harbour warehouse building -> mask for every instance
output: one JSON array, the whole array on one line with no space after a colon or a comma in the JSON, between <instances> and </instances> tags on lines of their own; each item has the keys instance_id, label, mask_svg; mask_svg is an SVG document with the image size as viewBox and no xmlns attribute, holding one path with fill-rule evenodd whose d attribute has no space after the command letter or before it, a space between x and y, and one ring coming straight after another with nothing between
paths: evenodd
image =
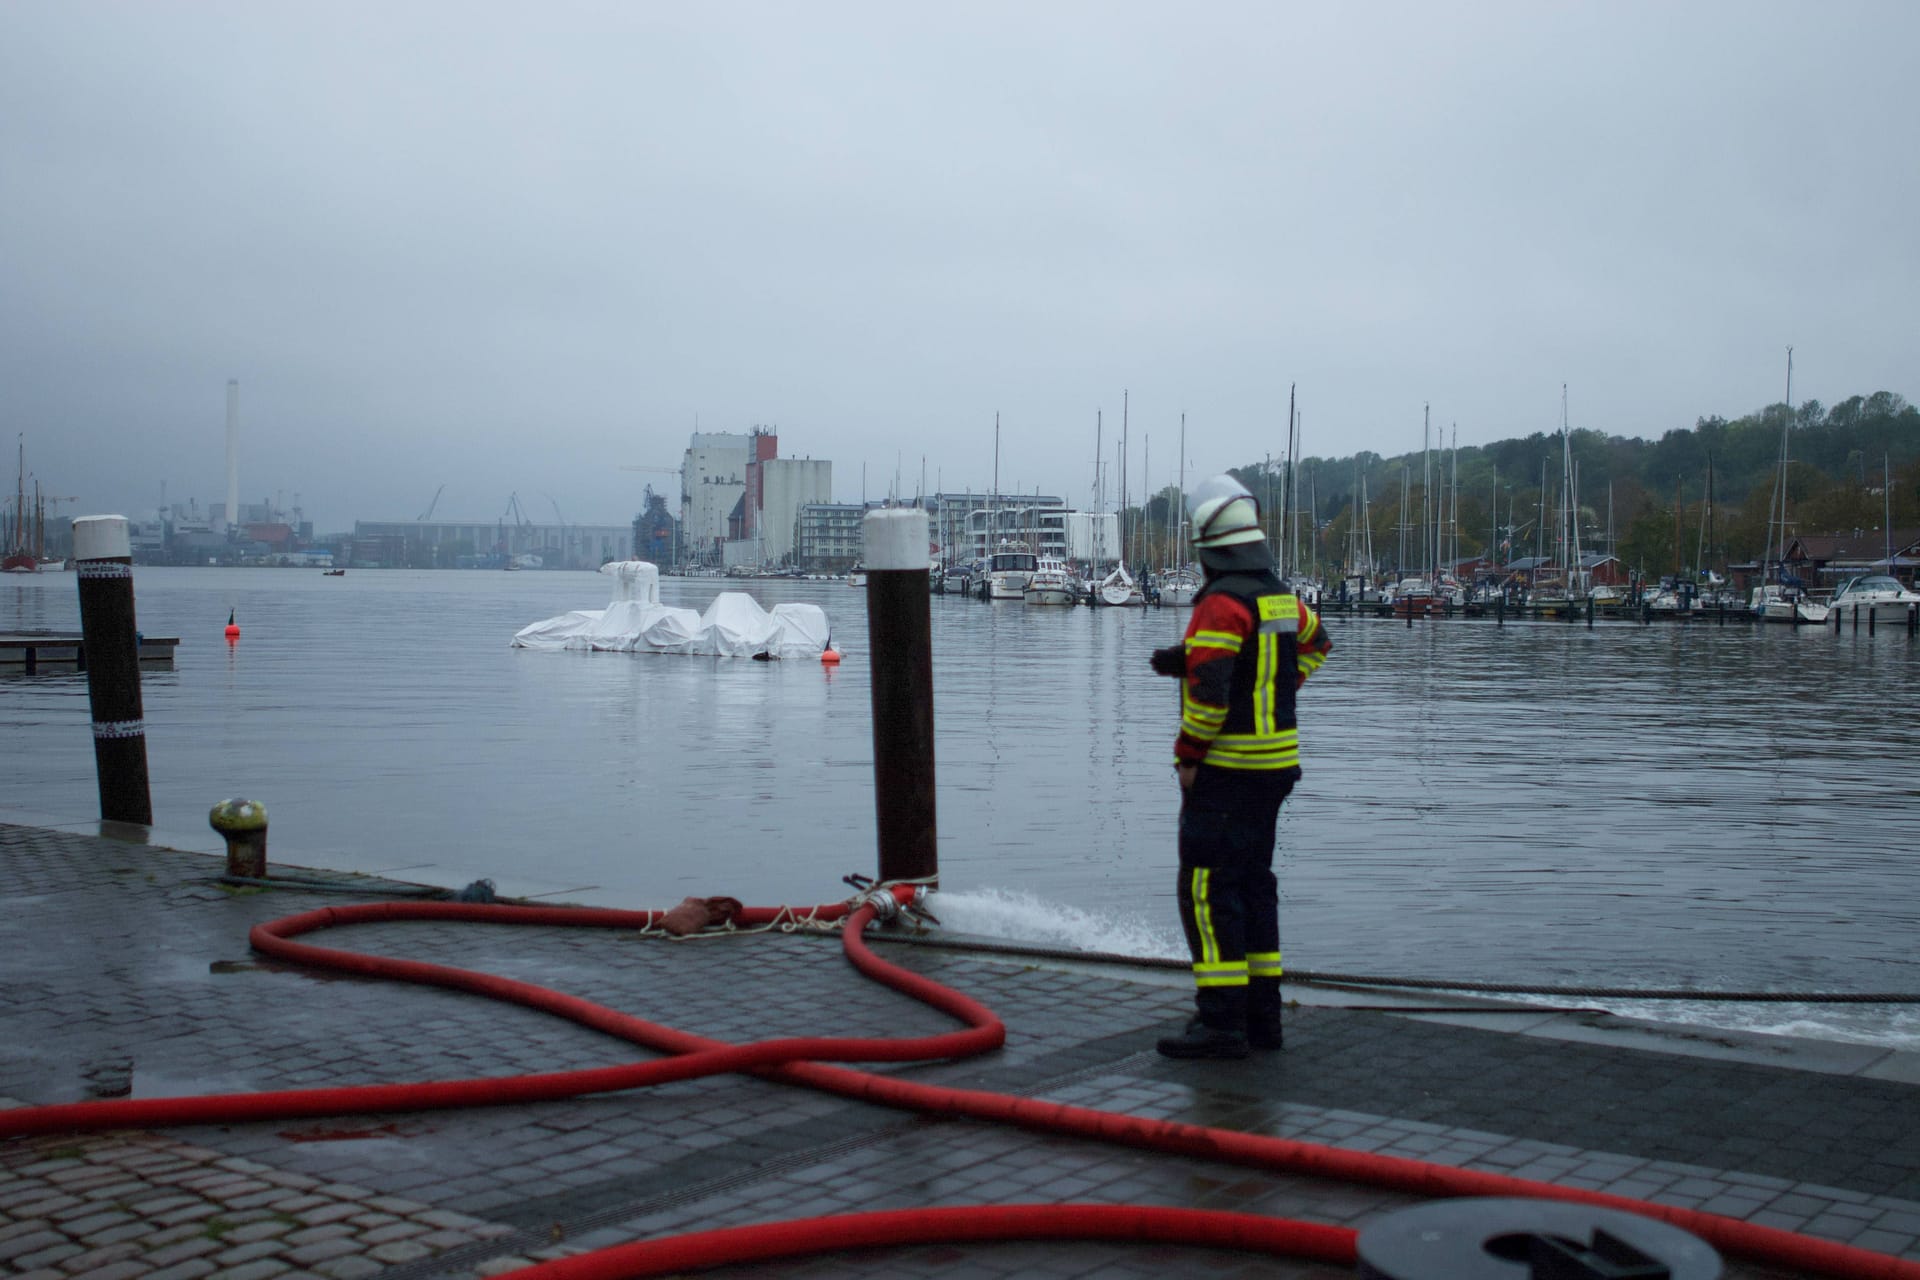
<instances>
[{"instance_id":1,"label":"harbour warehouse building","mask_svg":"<svg viewBox=\"0 0 1920 1280\"><path fill-rule=\"evenodd\" d=\"M684 525L667 511L665 495L653 494L649 505L629 526L499 521L357 521L347 563L360 568L533 568L591 570L608 561L637 556L671 570L690 567L790 568L809 573L844 573L861 559L863 515L881 503L798 502L780 467L768 467L770 506L792 511L791 519L763 515L762 534L697 548L687 544ZM944 493L922 500L930 515L929 561L955 563L980 558L1004 541L1026 542L1039 554L1098 563L1112 562L1118 550L1117 515L1069 511L1055 495Z\"/></svg>"},{"instance_id":2,"label":"harbour warehouse building","mask_svg":"<svg viewBox=\"0 0 1920 1280\"><path fill-rule=\"evenodd\" d=\"M643 508L629 525L554 524L527 520L511 499L506 513L490 522L442 520L358 521L355 526L349 563L357 567L593 569L610 560L640 557L668 568L790 569L813 573L842 573L859 560L863 516L875 503L837 503L832 500L832 463L825 459L779 456L777 433L757 427L747 433L697 432L692 435L677 472L679 511L667 511L668 495L646 487ZM1119 555L1115 514L1070 511L1057 495L937 493L912 501L927 508L931 518L930 560L950 563L983 557L1003 541L1024 541L1038 553L1105 564Z\"/></svg>"}]
</instances>

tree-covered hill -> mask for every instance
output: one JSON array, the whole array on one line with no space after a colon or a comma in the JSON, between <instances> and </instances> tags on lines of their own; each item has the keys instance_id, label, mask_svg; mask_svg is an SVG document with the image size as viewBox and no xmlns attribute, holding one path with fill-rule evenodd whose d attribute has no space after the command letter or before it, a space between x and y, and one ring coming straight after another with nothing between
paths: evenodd
<instances>
[{"instance_id":1,"label":"tree-covered hill","mask_svg":"<svg viewBox=\"0 0 1920 1280\"><path fill-rule=\"evenodd\" d=\"M1764 554L1787 417L1788 515L1794 533L1813 534L1879 529L1886 523L1889 499L1883 477L1891 473L1891 518L1894 528L1920 525L1920 409L1884 390L1827 407L1810 400L1791 410L1782 402L1732 420L1713 415L1649 441L1580 428L1570 432L1584 549L1605 550L1610 531L1614 550L1630 567L1652 574L1745 561ZM1559 434L1537 433L1480 446L1386 457L1368 452L1342 457L1305 457L1299 470L1299 510L1312 510L1319 532L1315 554L1325 564L1343 564L1352 553L1355 500L1363 484L1376 561L1398 561L1404 523L1416 549L1423 520L1442 524L1443 554L1496 554L1500 560L1552 549L1551 533L1540 535L1542 512L1551 530L1562 490L1562 443ZM1238 475L1277 510L1285 507L1285 464L1262 462L1235 469ZM1147 504L1150 527L1164 521L1167 494ZM1406 564L1418 564L1418 550L1408 552ZM1436 505L1424 503L1430 487Z\"/></svg>"}]
</instances>

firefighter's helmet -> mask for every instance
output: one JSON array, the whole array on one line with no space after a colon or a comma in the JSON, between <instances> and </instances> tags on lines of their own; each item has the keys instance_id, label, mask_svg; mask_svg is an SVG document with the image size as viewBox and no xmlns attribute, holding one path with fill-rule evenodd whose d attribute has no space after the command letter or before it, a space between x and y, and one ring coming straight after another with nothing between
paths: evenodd
<instances>
[{"instance_id":1,"label":"firefighter's helmet","mask_svg":"<svg viewBox=\"0 0 1920 1280\"><path fill-rule=\"evenodd\" d=\"M1244 485L1230 474L1223 474L1209 479L1196 486L1187 498L1191 532L1190 543L1196 549L1216 548L1263 540L1258 501Z\"/></svg>"}]
</instances>

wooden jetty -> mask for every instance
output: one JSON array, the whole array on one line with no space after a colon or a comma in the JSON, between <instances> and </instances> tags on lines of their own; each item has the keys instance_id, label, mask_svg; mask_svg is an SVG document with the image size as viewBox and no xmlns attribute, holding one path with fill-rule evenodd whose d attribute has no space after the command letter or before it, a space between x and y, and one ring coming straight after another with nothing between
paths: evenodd
<instances>
[{"instance_id":1,"label":"wooden jetty","mask_svg":"<svg viewBox=\"0 0 1920 1280\"><path fill-rule=\"evenodd\" d=\"M0 634L0 673L33 674L45 668L70 668L78 672L86 671L85 648L80 632L22 631ZM178 637L142 636L138 638L138 656L142 665L172 666Z\"/></svg>"}]
</instances>

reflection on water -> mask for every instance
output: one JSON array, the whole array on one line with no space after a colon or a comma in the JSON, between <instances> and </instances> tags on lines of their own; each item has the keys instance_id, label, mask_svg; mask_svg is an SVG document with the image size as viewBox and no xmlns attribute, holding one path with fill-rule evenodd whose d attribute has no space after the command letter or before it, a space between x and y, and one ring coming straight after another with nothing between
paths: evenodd
<instances>
[{"instance_id":1,"label":"reflection on water","mask_svg":"<svg viewBox=\"0 0 1920 1280\"><path fill-rule=\"evenodd\" d=\"M1537 982L1784 989L1920 990L1918 718L1909 709L1920 650L1895 628L1877 635L1756 627L1376 622L1332 620L1336 652L1302 697L1307 778L1281 816L1285 951L1293 967ZM215 800L244 793L271 805L276 855L342 869L402 871L449 884L487 875L510 887L626 906L664 905L690 893L808 902L841 894L840 875L875 867L864 593L839 584L774 582L752 588L763 603L806 598L826 608L843 665L512 651L506 641L522 624L608 598L599 575L142 569L135 578L142 629L181 638L176 670L144 678L157 826L197 832ZM1184 613L1042 609L933 598L942 880L988 927L1031 931L1034 902L1077 910L1064 934L1172 952L1175 687L1147 670L1146 653L1179 635ZM0 723L12 743L0 806L86 818L96 805L83 677L0 679ZM1920 1018L1894 1008L1680 1010L1691 1019L1920 1043ZM58 574L0 582L0 627L78 627L73 576ZM667 579L666 602L702 607L724 583ZM230 607L244 629L232 650L219 637Z\"/></svg>"}]
</instances>

